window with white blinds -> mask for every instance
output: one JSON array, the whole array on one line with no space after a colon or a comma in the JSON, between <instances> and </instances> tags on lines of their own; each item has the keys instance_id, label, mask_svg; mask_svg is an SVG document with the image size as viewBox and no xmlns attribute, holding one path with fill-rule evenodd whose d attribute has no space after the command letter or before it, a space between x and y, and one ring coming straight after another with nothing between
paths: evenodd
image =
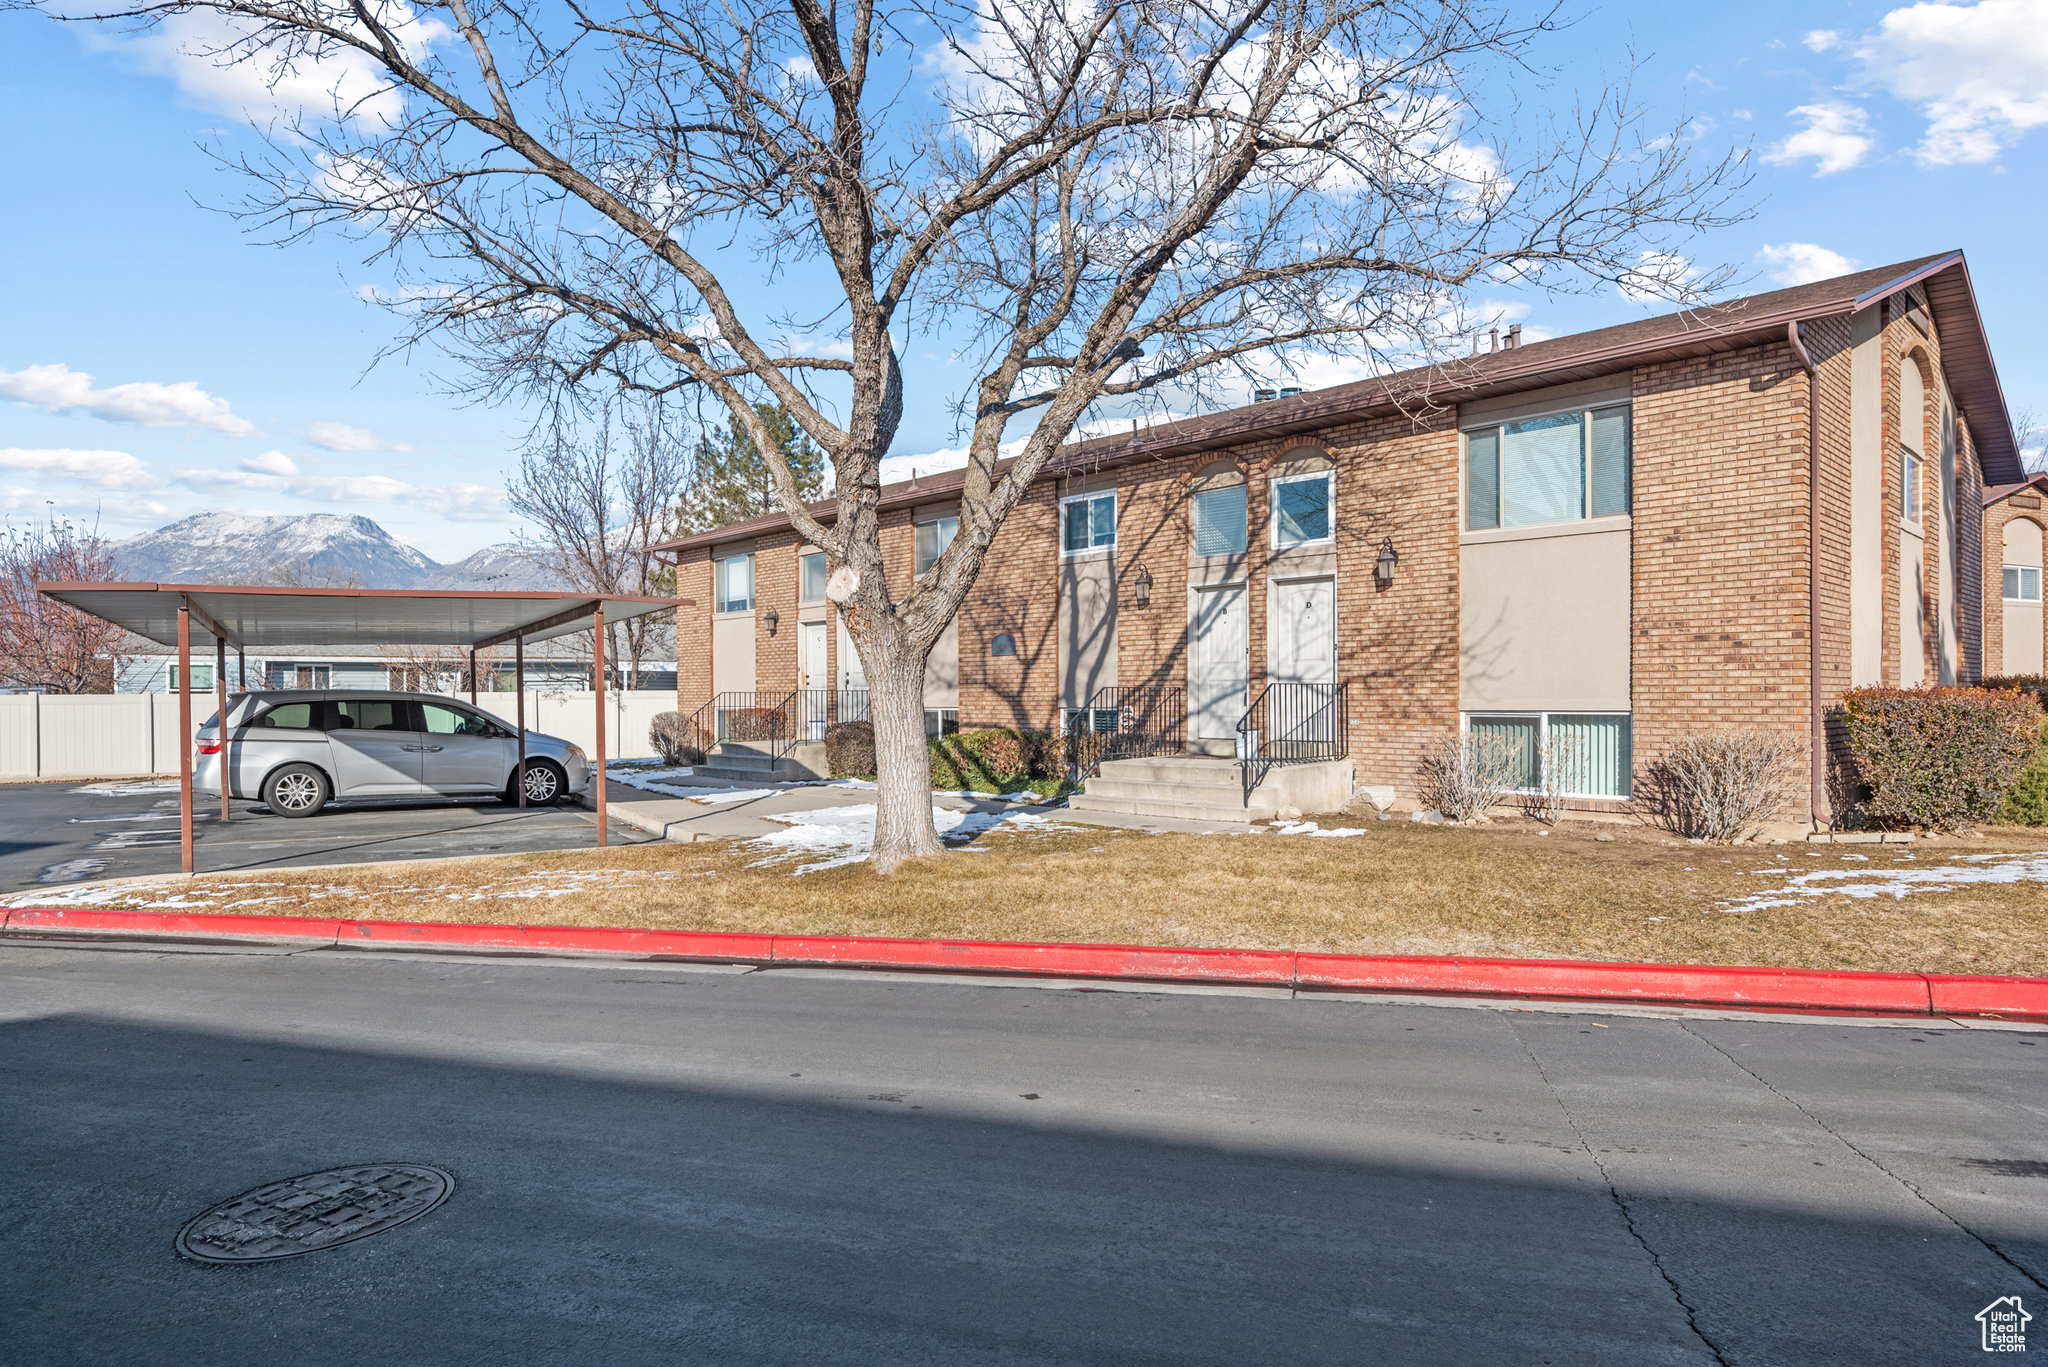
<instances>
[{"instance_id":1,"label":"window with white blinds","mask_svg":"<svg viewBox=\"0 0 2048 1367\"><path fill-rule=\"evenodd\" d=\"M1245 484L1197 491L1190 497L1190 515L1194 554L1201 556L1237 555L1245 552L1247 539L1247 490Z\"/></svg>"}]
</instances>

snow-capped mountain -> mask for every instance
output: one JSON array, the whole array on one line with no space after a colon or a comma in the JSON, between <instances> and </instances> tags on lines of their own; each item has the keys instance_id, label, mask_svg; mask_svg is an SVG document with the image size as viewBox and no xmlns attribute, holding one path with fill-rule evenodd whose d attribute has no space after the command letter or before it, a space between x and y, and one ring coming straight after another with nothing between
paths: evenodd
<instances>
[{"instance_id":1,"label":"snow-capped mountain","mask_svg":"<svg viewBox=\"0 0 2048 1367\"><path fill-rule=\"evenodd\" d=\"M357 583L365 587L516 590L554 588L559 580L527 559L513 542L491 546L446 566L401 543L368 517L328 515L270 516L224 511L196 515L155 531L114 543L110 548L121 575L130 580L175 583L273 583L315 586Z\"/></svg>"}]
</instances>

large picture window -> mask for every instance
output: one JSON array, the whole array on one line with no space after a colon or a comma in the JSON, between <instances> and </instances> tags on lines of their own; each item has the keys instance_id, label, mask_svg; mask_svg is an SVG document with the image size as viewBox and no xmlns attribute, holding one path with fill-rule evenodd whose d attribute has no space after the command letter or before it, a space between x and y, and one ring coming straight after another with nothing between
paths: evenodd
<instances>
[{"instance_id":1,"label":"large picture window","mask_svg":"<svg viewBox=\"0 0 2048 1367\"><path fill-rule=\"evenodd\" d=\"M753 556L748 554L720 558L715 561L715 579L714 588L715 610L722 613L749 611L753 604Z\"/></svg>"},{"instance_id":2,"label":"large picture window","mask_svg":"<svg viewBox=\"0 0 2048 1367\"><path fill-rule=\"evenodd\" d=\"M1114 492L1076 496L1063 500L1061 505L1062 537L1062 553L1070 555L1097 549L1114 548L1116 532L1116 497Z\"/></svg>"},{"instance_id":3,"label":"large picture window","mask_svg":"<svg viewBox=\"0 0 2048 1367\"><path fill-rule=\"evenodd\" d=\"M1330 542L1333 538L1333 496L1334 472L1328 470L1276 479L1273 484L1274 514L1274 546L1283 547Z\"/></svg>"},{"instance_id":4,"label":"large picture window","mask_svg":"<svg viewBox=\"0 0 2048 1367\"><path fill-rule=\"evenodd\" d=\"M1536 417L1468 430L1465 434L1467 530L1477 530L1542 524L1629 514L1632 506L1632 462L1629 406L1619 405Z\"/></svg>"},{"instance_id":5,"label":"large picture window","mask_svg":"<svg viewBox=\"0 0 2048 1367\"><path fill-rule=\"evenodd\" d=\"M1197 491L1190 497L1190 519L1194 553L1198 556L1238 555L1246 550L1247 490L1244 484Z\"/></svg>"},{"instance_id":6,"label":"large picture window","mask_svg":"<svg viewBox=\"0 0 2048 1367\"><path fill-rule=\"evenodd\" d=\"M1544 764L1551 765L1550 783L1559 791L1571 797L1625 799L1631 796L1632 752L1630 715L1626 714L1525 713L1521 714L1466 714L1467 737L1497 753L1506 752L1515 768L1515 790L1534 793L1545 788Z\"/></svg>"}]
</instances>

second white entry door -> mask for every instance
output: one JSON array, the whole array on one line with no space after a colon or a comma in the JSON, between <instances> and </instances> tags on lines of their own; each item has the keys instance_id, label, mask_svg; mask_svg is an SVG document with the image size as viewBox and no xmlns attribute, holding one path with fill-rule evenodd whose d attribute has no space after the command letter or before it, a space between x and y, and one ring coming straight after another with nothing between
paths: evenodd
<instances>
[{"instance_id":1,"label":"second white entry door","mask_svg":"<svg viewBox=\"0 0 2048 1367\"><path fill-rule=\"evenodd\" d=\"M1334 579L1274 582L1271 587L1270 608L1269 676L1273 681L1332 685L1336 681Z\"/></svg>"},{"instance_id":2,"label":"second white entry door","mask_svg":"<svg viewBox=\"0 0 2048 1367\"><path fill-rule=\"evenodd\" d=\"M1248 680L1248 644L1246 590L1242 584L1195 591L1191 608L1191 693L1189 704L1196 740L1233 740L1236 725L1245 711Z\"/></svg>"}]
</instances>

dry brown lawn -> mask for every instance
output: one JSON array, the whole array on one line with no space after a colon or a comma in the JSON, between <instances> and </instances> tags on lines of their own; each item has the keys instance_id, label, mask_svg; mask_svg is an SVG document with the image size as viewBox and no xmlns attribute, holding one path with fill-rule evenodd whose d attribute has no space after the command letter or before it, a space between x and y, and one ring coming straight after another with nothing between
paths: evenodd
<instances>
[{"instance_id":1,"label":"dry brown lawn","mask_svg":"<svg viewBox=\"0 0 2048 1367\"><path fill-rule=\"evenodd\" d=\"M1693 962L2048 976L2048 886L2041 881L1932 888L1903 897L1828 895L1735 915L1721 909L1742 897L1784 887L1790 874L1832 869L1871 875L1968 867L1970 854L2048 851L2048 836L1998 830L1981 839L1882 845L1710 846L1675 844L1655 831L1567 824L1550 835L1523 821L1479 829L1441 829L1389 821L1354 839L1158 835L1064 826L1044 835L984 834L969 851L912 864L885 881L860 864L795 876L790 862L760 865L761 851L731 844L676 844L335 870L243 874L100 889L91 905L382 919L620 926L789 933L1286 948L1314 951Z\"/></svg>"}]
</instances>

